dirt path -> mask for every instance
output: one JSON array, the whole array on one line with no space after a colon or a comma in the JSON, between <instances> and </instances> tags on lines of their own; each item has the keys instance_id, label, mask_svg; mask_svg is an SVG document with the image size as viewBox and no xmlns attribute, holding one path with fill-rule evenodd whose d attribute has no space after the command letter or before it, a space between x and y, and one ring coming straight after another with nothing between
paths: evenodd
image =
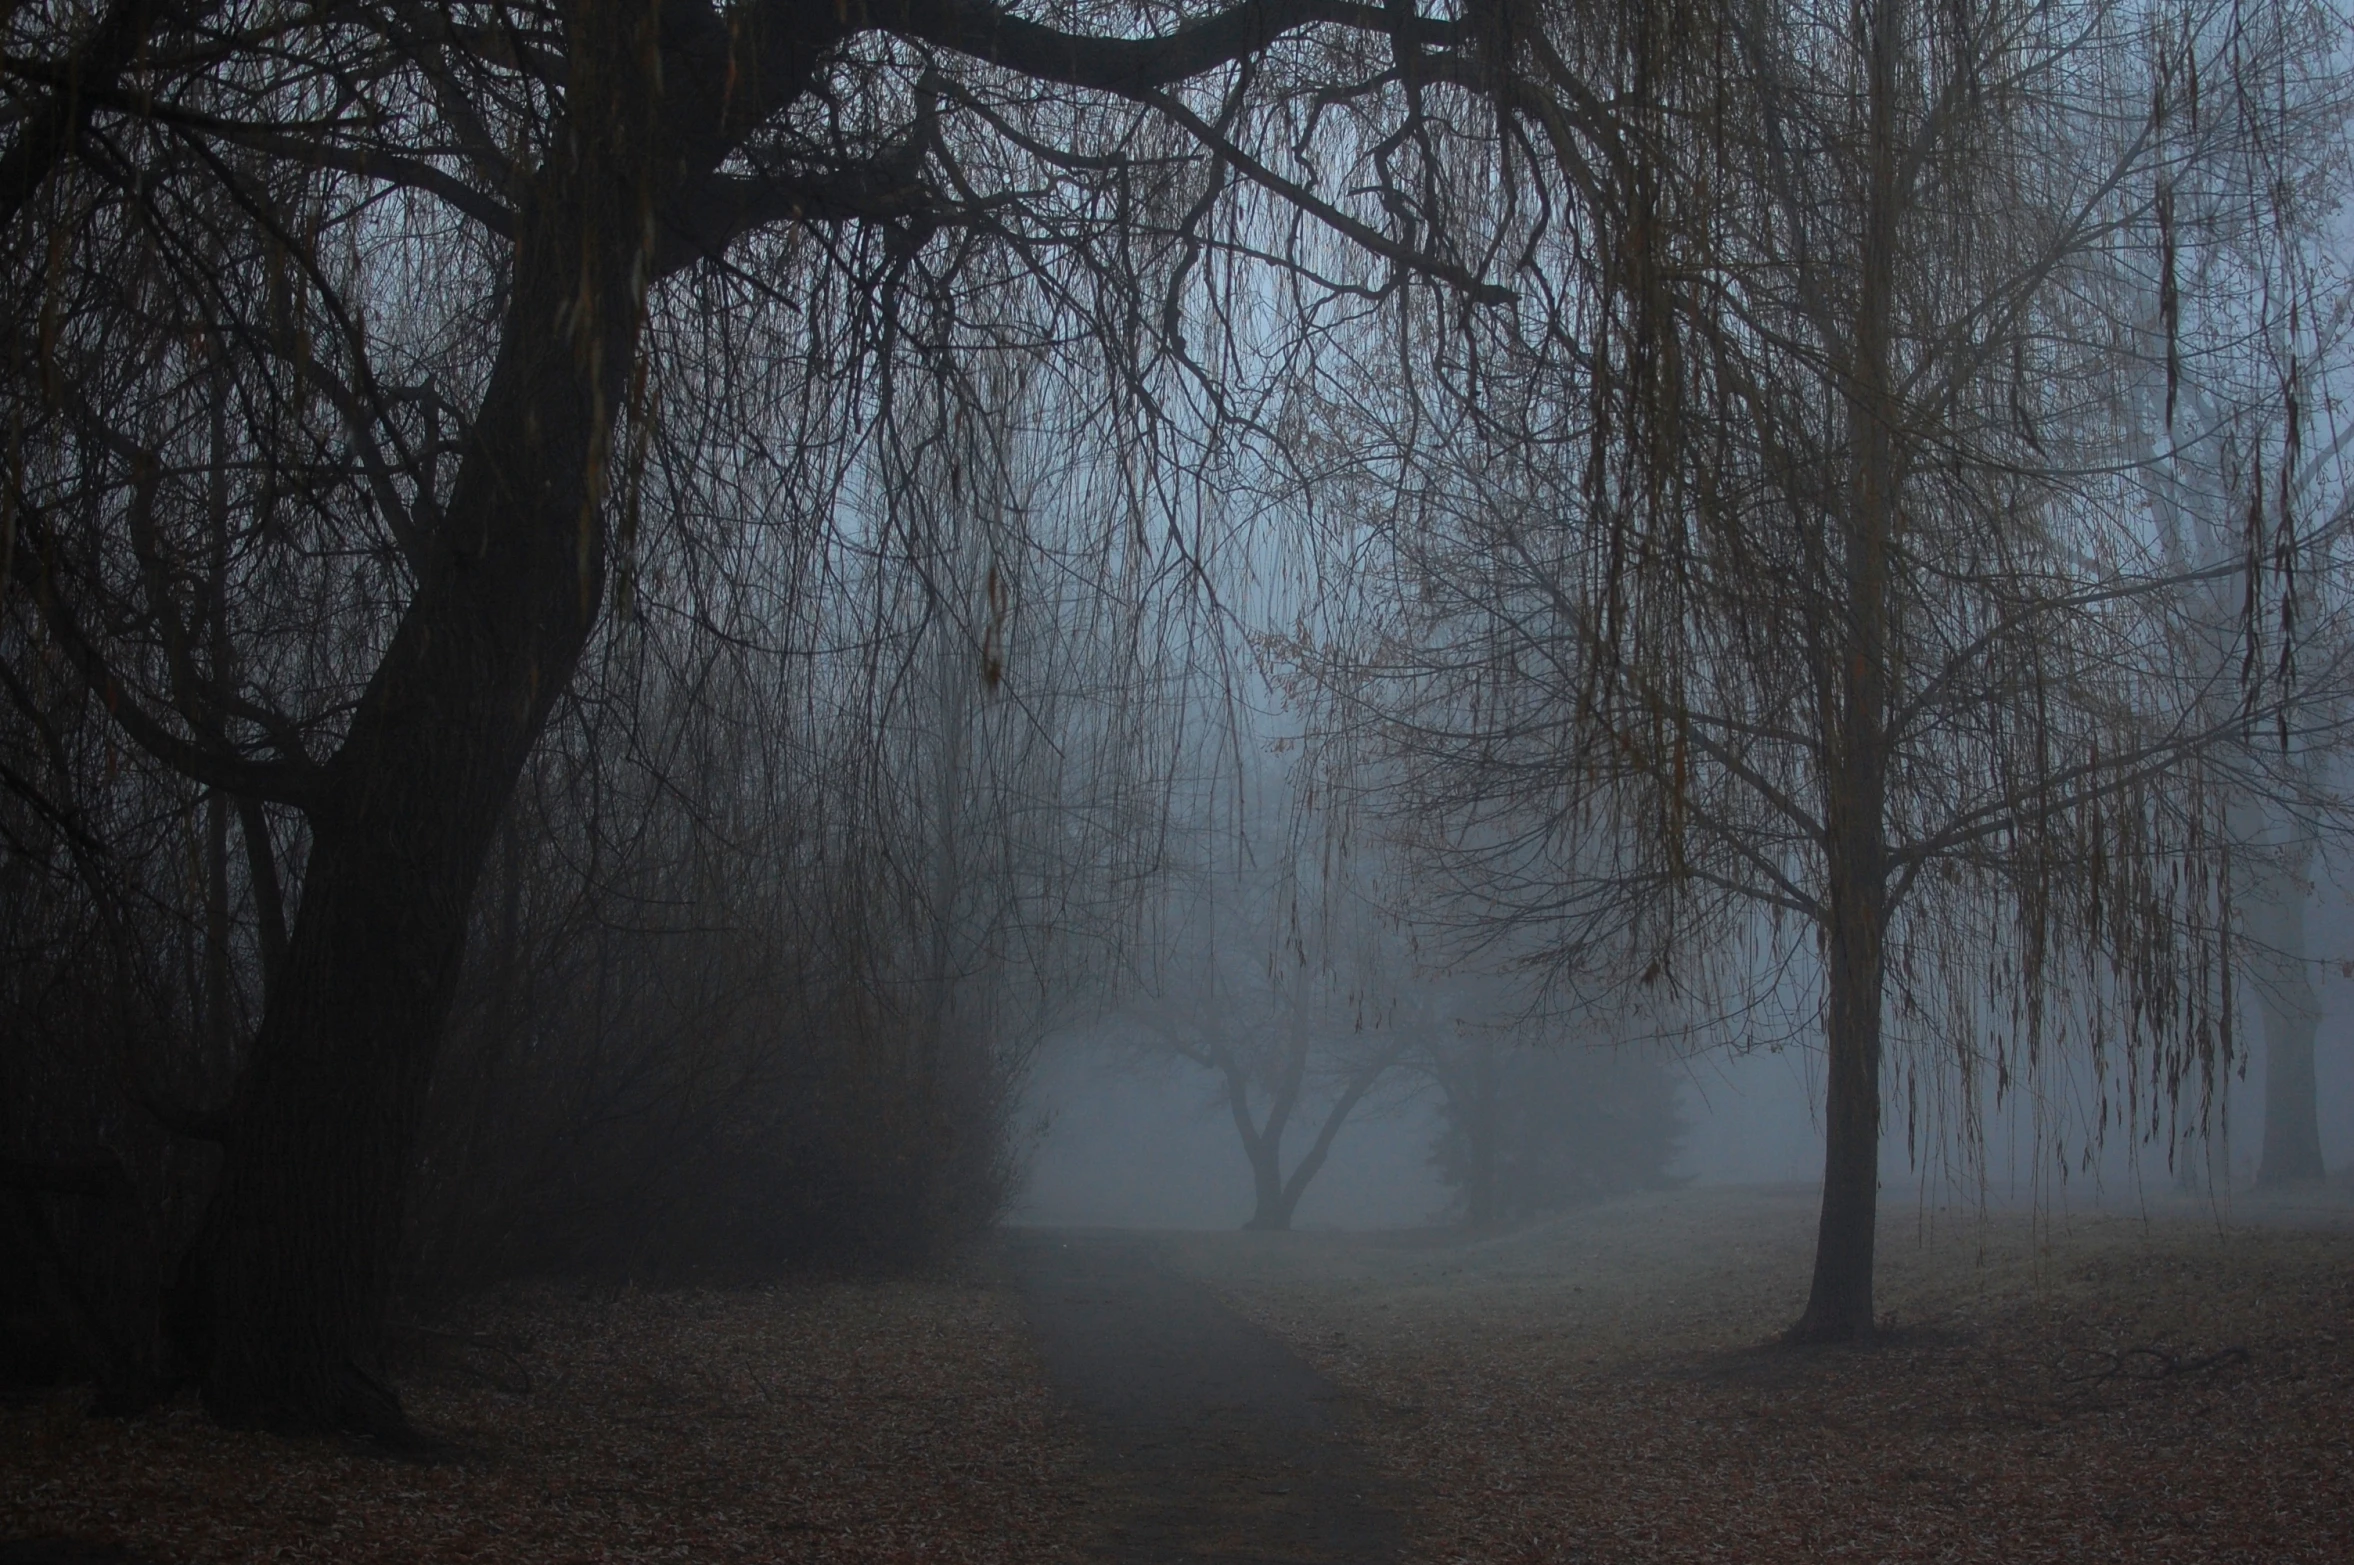
<instances>
[{"instance_id":1,"label":"dirt path","mask_svg":"<svg viewBox=\"0 0 2354 1565\"><path fill-rule=\"evenodd\" d=\"M1266 1331L1240 1318L1208 1288L1161 1265L1150 1237L1098 1231L1032 1230L1009 1236L1008 1255L1042 1358L1060 1389L1085 1415L1095 1440L1101 1534L1089 1542L1096 1557L1129 1565L1199 1562L1378 1565L1399 1558L1399 1526L1370 1469L1347 1437L1347 1396Z\"/></svg>"}]
</instances>

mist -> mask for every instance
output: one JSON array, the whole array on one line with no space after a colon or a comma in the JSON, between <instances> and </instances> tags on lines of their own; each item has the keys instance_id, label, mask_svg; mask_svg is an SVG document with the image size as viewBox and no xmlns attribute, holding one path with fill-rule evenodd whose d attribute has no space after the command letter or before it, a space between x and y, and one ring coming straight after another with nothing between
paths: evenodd
<instances>
[{"instance_id":1,"label":"mist","mask_svg":"<svg viewBox=\"0 0 2354 1565\"><path fill-rule=\"evenodd\" d=\"M0 25L0 1213L0 1565L622 1561L1398 1565L1650 1561L2354 1559L2354 577L2354 38L2344 0L1152 0L38 0Z\"/></svg>"},{"instance_id":2,"label":"mist","mask_svg":"<svg viewBox=\"0 0 2354 1565\"><path fill-rule=\"evenodd\" d=\"M1043 1049L1016 1116L1025 1172L1006 1221L1022 1226L1211 1229L1238 1228L1251 1214L1251 1180L1214 1075L1180 1061L1139 1059L1132 1051L1084 1034L1059 1036ZM1823 1067L1819 1052L1796 1045L1777 1052L1703 1054L1678 1063L1680 1131L1668 1170L1677 1181L1699 1186L1814 1185L1821 1175ZM1908 1157L1900 1124L1882 1135L1881 1179L1906 1199L1965 1213L1982 1199L2011 1207L2044 1201L2061 1210L2131 1210L2181 1197L2185 1182L2162 1144L2120 1139L2101 1149L2089 1168L2074 1158L2061 1178L2049 1146L2039 1146L2031 1110L1989 1105L1984 1188L1949 1163L1953 1147L1927 1147ZM1460 1221L1459 1203L1432 1168L1433 1146L1442 1124L1428 1087L1402 1081L1352 1119L1294 1218L1302 1230L1416 1229ZM2354 983L2334 970L2321 983L2324 1008L2316 1045L2318 1119L2325 1159L2332 1170L2354 1165ZM2265 1068L2260 1052L2233 1078L2222 1110L2230 1181L2218 1198L2255 1186ZM2344 895L2329 887L2315 905L2317 929L2346 930Z\"/></svg>"}]
</instances>

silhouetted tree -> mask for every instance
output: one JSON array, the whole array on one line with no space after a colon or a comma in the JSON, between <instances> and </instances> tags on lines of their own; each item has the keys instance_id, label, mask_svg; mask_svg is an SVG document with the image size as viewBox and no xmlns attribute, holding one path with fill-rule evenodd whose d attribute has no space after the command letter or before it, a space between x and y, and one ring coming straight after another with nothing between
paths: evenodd
<instances>
[{"instance_id":1,"label":"silhouetted tree","mask_svg":"<svg viewBox=\"0 0 2354 1565\"><path fill-rule=\"evenodd\" d=\"M1187 14L1021 16L987 3L857 7L749 0L742 4L332 5L288 15L258 4L19 8L7 23L16 138L0 159L12 294L6 656L28 753L66 747L18 790L50 829L87 831L75 745L138 755L160 798L219 796L244 846L235 886L253 1027L217 1104L168 1116L223 1151L202 1227L176 1284L177 1339L224 1420L399 1432L398 1405L371 1366L401 1226L401 1193L454 995L476 886L517 779L614 594L661 611L667 583L637 573L650 476L671 472L708 504L686 519L821 526L910 471L872 460L914 385L930 379L970 418L989 419L984 360L1023 357L1055 378L1058 414L1103 450L1109 530L1142 536L1204 433L1238 423L1219 343L1270 260L1301 314L1254 350L1311 339L1324 305L1424 277L1483 298L1491 229L1464 217L1439 161L1458 140L1432 101L1477 87L1486 33L1469 22L1331 0L1260 0Z\"/></svg>"}]
</instances>

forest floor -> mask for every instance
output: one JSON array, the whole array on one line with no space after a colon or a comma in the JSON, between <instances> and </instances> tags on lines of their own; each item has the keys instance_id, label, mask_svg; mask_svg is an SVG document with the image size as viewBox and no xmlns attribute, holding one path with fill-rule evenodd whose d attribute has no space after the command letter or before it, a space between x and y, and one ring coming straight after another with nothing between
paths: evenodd
<instances>
[{"instance_id":1,"label":"forest floor","mask_svg":"<svg viewBox=\"0 0 2354 1565\"><path fill-rule=\"evenodd\" d=\"M2074 1216L1927 1211L1891 1200L1881 1239L1882 1336L1868 1347L1785 1350L1769 1344L1802 1304L1815 1210L1806 1190L1702 1189L1624 1199L1504 1234L1011 1234L1000 1255L945 1278L676 1293L517 1289L478 1299L420 1335L403 1396L450 1449L431 1463L388 1459L348 1445L217 1431L186 1401L128 1420L90 1417L66 1394L0 1405L0 1538L66 1537L125 1546L138 1561L918 1561L1399 1560L1431 1562L2354 1559L2354 1192L2339 1188L2296 1200Z\"/></svg>"}]
</instances>

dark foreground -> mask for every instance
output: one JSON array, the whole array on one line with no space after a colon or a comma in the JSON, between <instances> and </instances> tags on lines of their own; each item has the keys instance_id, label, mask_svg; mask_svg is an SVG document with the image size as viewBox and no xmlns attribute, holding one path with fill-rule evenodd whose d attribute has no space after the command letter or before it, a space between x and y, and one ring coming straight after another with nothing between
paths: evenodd
<instances>
[{"instance_id":1,"label":"dark foreground","mask_svg":"<svg viewBox=\"0 0 2354 1565\"><path fill-rule=\"evenodd\" d=\"M126 1421L88 1417L73 1393L0 1403L0 1538L70 1538L157 1565L266 1560L433 1565L611 1561L922 1562L1426 1561L1446 1565L1675 1561L2349 1561L2354 1552L2354 1191L2235 1208L2060 1219L1893 1210L1882 1233L1884 1338L1869 1346L1794 1352L1763 1347L1803 1298L1811 1208L1806 1191L1695 1190L1616 1203L1476 1243L1457 1235L1009 1235L1002 1253L950 1279L809 1284L740 1293L518 1292L480 1300L421 1334L402 1391L452 1452L424 1466L341 1445L217 1431L185 1404ZM37 1565L118 1565L90 1552Z\"/></svg>"},{"instance_id":2,"label":"dark foreground","mask_svg":"<svg viewBox=\"0 0 2354 1565\"><path fill-rule=\"evenodd\" d=\"M185 1401L130 1420L87 1417L72 1393L0 1406L0 1538L50 1536L124 1545L150 1565L280 1561L336 1565L624 1565L654 1561L900 1565L921 1561L1056 1565L1082 1556L1059 1543L1086 1528L1086 1447L1040 1371L1010 1291L977 1273L956 1278L797 1285L743 1292L518 1291L476 1301L421 1338L400 1385L413 1414L453 1447L444 1459L419 1465L342 1443L217 1430Z\"/></svg>"}]
</instances>

